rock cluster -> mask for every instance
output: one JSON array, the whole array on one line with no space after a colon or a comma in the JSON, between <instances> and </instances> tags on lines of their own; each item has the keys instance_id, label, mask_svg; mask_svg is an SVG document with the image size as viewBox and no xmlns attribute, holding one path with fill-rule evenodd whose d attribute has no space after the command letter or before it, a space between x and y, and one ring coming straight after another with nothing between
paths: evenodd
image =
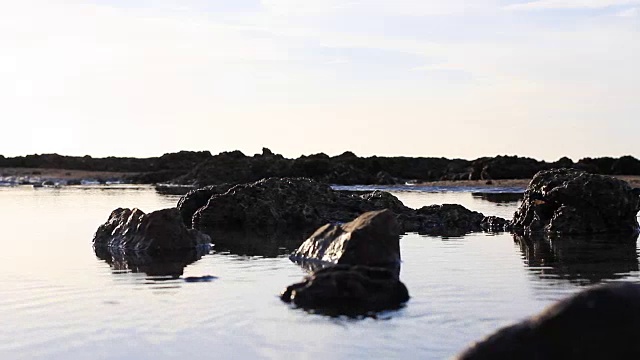
<instances>
[{"instance_id":1,"label":"rock cluster","mask_svg":"<svg viewBox=\"0 0 640 360\"><path fill-rule=\"evenodd\" d=\"M227 186L205 188L190 192L180 200L179 208L186 224L204 231L234 231L249 229L267 234L311 231L326 223L347 222L365 212L386 209L390 209L396 216L402 232L418 232L431 235L458 236L483 229L483 215L469 210L459 205L440 205L426 206L417 210L406 207L394 196L386 192L378 191L364 193L336 191L329 186L306 178L268 178L253 183L236 185L227 190Z\"/></svg>"},{"instance_id":2,"label":"rock cluster","mask_svg":"<svg viewBox=\"0 0 640 360\"><path fill-rule=\"evenodd\" d=\"M383 210L365 213L348 223L340 225L330 224L321 227L310 237L291 255L291 259L297 262L301 261L321 263L328 267L317 270L302 282L289 286L281 296L282 300L302 308L333 315L363 315L373 312L399 307L409 299L408 288L399 280L400 258L399 239L400 235L399 226L390 210Z\"/></svg>"},{"instance_id":3,"label":"rock cluster","mask_svg":"<svg viewBox=\"0 0 640 360\"><path fill-rule=\"evenodd\" d=\"M582 171L564 168L538 172L533 178L526 191L521 205L514 215L512 222L513 229L517 232L529 233L534 232L543 232L561 234L584 234L613 232L630 233L638 231L638 224L636 216L640 207L640 195L624 181L612 177L587 173Z\"/></svg>"}]
</instances>

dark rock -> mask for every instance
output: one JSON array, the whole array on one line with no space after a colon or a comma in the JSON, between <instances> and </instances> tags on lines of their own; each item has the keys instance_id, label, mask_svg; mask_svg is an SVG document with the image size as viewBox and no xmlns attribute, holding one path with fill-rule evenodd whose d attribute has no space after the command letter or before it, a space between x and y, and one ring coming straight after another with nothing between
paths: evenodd
<instances>
[{"instance_id":1,"label":"dark rock","mask_svg":"<svg viewBox=\"0 0 640 360\"><path fill-rule=\"evenodd\" d=\"M480 226L484 231L493 232L500 232L509 231L511 227L510 222L505 219L495 216L487 216L482 219Z\"/></svg>"},{"instance_id":2,"label":"dark rock","mask_svg":"<svg viewBox=\"0 0 640 360\"><path fill-rule=\"evenodd\" d=\"M481 225L484 215L478 212L469 210L462 206L457 204L444 204L440 205L435 205L425 206L413 212L403 213L399 215L398 220L403 226L404 232L416 232L429 235L454 236L461 236L468 233L476 231L482 231Z\"/></svg>"},{"instance_id":3,"label":"dark rock","mask_svg":"<svg viewBox=\"0 0 640 360\"><path fill-rule=\"evenodd\" d=\"M591 285L607 280L614 280L623 278L639 270L637 246L638 233L626 234L595 234L576 236L562 236L536 233L525 235L513 234L514 242L519 246L526 264L534 274L541 277L544 282L556 284L568 282L581 285ZM540 272L540 268L544 268L544 272Z\"/></svg>"},{"instance_id":4,"label":"dark rock","mask_svg":"<svg viewBox=\"0 0 640 360\"><path fill-rule=\"evenodd\" d=\"M394 185L398 183L396 179L395 179L388 173L384 171L381 171L376 174L376 184L379 185Z\"/></svg>"},{"instance_id":5,"label":"dark rock","mask_svg":"<svg viewBox=\"0 0 640 360\"><path fill-rule=\"evenodd\" d=\"M118 208L112 212L107 222L99 227L93 239L94 247L105 247L137 251L156 252L168 251L178 249L191 249L201 245L210 243L210 237L196 230L188 229L184 226L179 211L174 208L159 210L146 214L138 209L128 209Z\"/></svg>"},{"instance_id":6,"label":"dark rock","mask_svg":"<svg viewBox=\"0 0 640 360\"><path fill-rule=\"evenodd\" d=\"M221 184L219 185L212 185L197 189L190 190L185 195L181 197L177 205L177 208L182 218L185 225L190 229L193 225L192 218L195 212L206 205L210 198L214 195L224 193L234 186L231 184Z\"/></svg>"},{"instance_id":7,"label":"dark rock","mask_svg":"<svg viewBox=\"0 0 640 360\"><path fill-rule=\"evenodd\" d=\"M389 207L393 210L412 211L390 194L381 192L366 194L361 196L332 190L328 185L303 178L268 178L254 183L237 185L223 194L213 194L205 206L196 211L193 217L194 228L201 229L231 230L254 229L263 233L302 231L314 229L325 223L349 221L366 211L379 210Z\"/></svg>"},{"instance_id":8,"label":"dark rock","mask_svg":"<svg viewBox=\"0 0 640 360\"><path fill-rule=\"evenodd\" d=\"M313 230L326 223L348 222L365 212L388 209L396 215L402 231L407 232L418 232L434 235L459 236L469 232L482 230L480 224L484 216L458 205L436 205L416 210L406 207L393 195L380 191L365 193L344 192L332 190L328 185L304 178L267 178L254 183L237 185L223 193L213 193L205 204L205 200L210 193L203 189L200 195L194 195L191 205L186 206L189 195L185 197L180 206L184 218L187 223L192 210L204 203L192 216L193 227L207 232L218 231L245 231L249 229L263 235L279 233L294 233L301 234Z\"/></svg>"},{"instance_id":9,"label":"dark rock","mask_svg":"<svg viewBox=\"0 0 640 360\"><path fill-rule=\"evenodd\" d=\"M345 265L362 265L379 267L400 268L400 251L399 244L400 228L393 213L388 210L382 210L365 213L347 224L327 224L321 227L306 240L290 257L293 261L308 261L312 260Z\"/></svg>"},{"instance_id":10,"label":"dark rock","mask_svg":"<svg viewBox=\"0 0 640 360\"><path fill-rule=\"evenodd\" d=\"M638 329L640 329L640 285L629 283L611 283L581 292L550 307L539 315L518 324L504 328L463 352L458 358L468 360L494 359L631 359L640 357L640 344L637 340Z\"/></svg>"},{"instance_id":11,"label":"dark rock","mask_svg":"<svg viewBox=\"0 0 640 360\"><path fill-rule=\"evenodd\" d=\"M611 174L618 175L640 175L640 160L637 159L631 156L624 156L616 160L615 160L611 167Z\"/></svg>"},{"instance_id":12,"label":"dark rock","mask_svg":"<svg viewBox=\"0 0 640 360\"><path fill-rule=\"evenodd\" d=\"M357 316L379 311L398 308L410 299L406 285L399 281L396 273L390 269L361 266L338 265L317 271L302 282L290 286L281 294L281 299L285 302L294 304L298 307L329 315L344 315Z\"/></svg>"},{"instance_id":13,"label":"dark rock","mask_svg":"<svg viewBox=\"0 0 640 360\"><path fill-rule=\"evenodd\" d=\"M612 232L627 233L635 232L639 229L636 216L640 207L640 199L626 182L607 176L591 174L582 171L571 169L554 169L536 174L526 191L521 205L514 215L512 222L513 227L516 232L550 232L562 234L582 234Z\"/></svg>"}]
</instances>

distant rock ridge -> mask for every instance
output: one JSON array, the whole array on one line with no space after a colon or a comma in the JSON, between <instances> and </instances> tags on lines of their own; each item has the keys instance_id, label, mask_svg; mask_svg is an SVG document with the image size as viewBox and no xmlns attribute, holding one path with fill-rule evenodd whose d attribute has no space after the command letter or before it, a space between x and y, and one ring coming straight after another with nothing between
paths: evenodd
<instances>
[{"instance_id":1,"label":"distant rock ridge","mask_svg":"<svg viewBox=\"0 0 640 360\"><path fill-rule=\"evenodd\" d=\"M31 155L11 158L0 156L0 168L40 168L138 173L128 176L125 180L136 183L171 183L192 185L197 187L228 183L234 184L251 182L270 177L305 177L326 183L347 185L366 184L387 185L411 181L465 180L519 179L530 178L539 171L562 167L578 169L596 174L613 175L640 175L640 161L632 156L592 158L585 158L575 162L565 156L555 162L547 162L525 157L510 156L483 157L473 160L453 159L430 157L359 157L350 151L331 157L323 153L288 159L264 147L260 154L249 156L237 150L213 155L207 151L196 152L186 151L165 154L159 157L145 158L110 157L103 158L63 156L56 154Z\"/></svg>"}]
</instances>

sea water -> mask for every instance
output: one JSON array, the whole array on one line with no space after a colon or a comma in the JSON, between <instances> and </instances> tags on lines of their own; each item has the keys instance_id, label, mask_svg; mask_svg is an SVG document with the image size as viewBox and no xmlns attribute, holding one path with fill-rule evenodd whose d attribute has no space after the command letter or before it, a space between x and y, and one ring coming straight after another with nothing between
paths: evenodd
<instances>
[{"instance_id":1,"label":"sea water","mask_svg":"<svg viewBox=\"0 0 640 360\"><path fill-rule=\"evenodd\" d=\"M637 245L617 246L595 240L586 246L569 242L537 244L535 250L523 247L509 234L476 233L454 239L410 234L401 237L402 266L401 277L412 297L404 308L361 319L322 316L296 309L279 301L278 294L292 283L300 281L306 272L287 258L287 245L270 252L215 249L191 264L170 263L172 276L162 276L157 268L124 266L98 259L90 244L95 230L117 207L137 207L146 212L177 205L178 196L159 195L152 187L88 186L37 189L21 186L0 188L0 322L0 359L123 359L368 358L439 359L453 356L471 342L537 312L557 300L595 283L624 280L639 281ZM430 204L457 203L477 212L510 218L517 207L517 196L503 200L471 193L478 189L389 188L406 205L415 208Z\"/></svg>"}]
</instances>

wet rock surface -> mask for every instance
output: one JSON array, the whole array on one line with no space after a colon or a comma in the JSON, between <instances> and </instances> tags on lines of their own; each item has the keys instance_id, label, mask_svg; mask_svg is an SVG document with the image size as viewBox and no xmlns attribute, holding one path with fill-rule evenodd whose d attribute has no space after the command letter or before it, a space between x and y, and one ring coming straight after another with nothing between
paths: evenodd
<instances>
[{"instance_id":1,"label":"wet rock surface","mask_svg":"<svg viewBox=\"0 0 640 360\"><path fill-rule=\"evenodd\" d=\"M202 207L206 205L209 200L213 195L224 193L234 186L231 184L221 184L219 185L212 185L197 189L193 189L189 191L183 196L180 199L177 205L177 208L180 213L184 223L188 227L193 227L193 221L192 219L195 212Z\"/></svg>"},{"instance_id":2,"label":"wet rock surface","mask_svg":"<svg viewBox=\"0 0 640 360\"><path fill-rule=\"evenodd\" d=\"M209 232L250 230L264 234L285 233L303 233L316 229L323 224L348 222L365 212L388 209L394 213L402 231L434 235L457 236L470 232L482 230L481 223L484 218L482 214L468 210L460 205L451 204L427 206L417 210L406 207L394 196L386 192L378 191L364 193L335 191L328 185L305 178L268 178L253 183L237 185L222 193L205 189L192 192L181 199L179 206L186 223L194 208L203 203L208 194L212 194L205 204L191 215L193 228Z\"/></svg>"},{"instance_id":3,"label":"wet rock surface","mask_svg":"<svg viewBox=\"0 0 640 360\"><path fill-rule=\"evenodd\" d=\"M290 257L293 261L318 261L336 264L353 265L361 265L392 268L400 267L400 249L399 244L400 228L392 212L388 210L381 211L367 212L350 222L343 224L327 224L321 227L306 240Z\"/></svg>"},{"instance_id":4,"label":"wet rock surface","mask_svg":"<svg viewBox=\"0 0 640 360\"><path fill-rule=\"evenodd\" d=\"M564 234L581 234L615 232L628 233L639 231L636 215L640 209L640 196L624 181L606 176L592 174L577 170L569 169L555 169L541 172L535 175L526 191L521 205L514 215L512 222L513 228L516 232L544 232Z\"/></svg>"},{"instance_id":5,"label":"wet rock surface","mask_svg":"<svg viewBox=\"0 0 640 360\"><path fill-rule=\"evenodd\" d=\"M118 208L112 212L107 222L101 225L96 232L93 241L94 247L104 247L136 251L159 252L181 249L193 249L200 245L210 243L210 237L196 230L186 228L182 221L179 211L175 208L159 210L146 214L138 209Z\"/></svg>"},{"instance_id":6,"label":"wet rock surface","mask_svg":"<svg viewBox=\"0 0 640 360\"><path fill-rule=\"evenodd\" d=\"M637 340L638 329L640 329L640 285L629 283L612 283L606 285L592 288L557 303L547 309L539 315L515 325L504 328L463 352L458 358L468 360L491 359L626 359L640 358L640 344Z\"/></svg>"},{"instance_id":7,"label":"wet rock surface","mask_svg":"<svg viewBox=\"0 0 640 360\"><path fill-rule=\"evenodd\" d=\"M301 308L328 315L344 315L353 316L366 315L373 312L397 308L409 300L409 294L405 285L399 280L394 271L386 268L381 268L362 266L338 265L320 270L309 276L302 282L290 286L282 293L281 298L284 302L291 303Z\"/></svg>"}]
</instances>

